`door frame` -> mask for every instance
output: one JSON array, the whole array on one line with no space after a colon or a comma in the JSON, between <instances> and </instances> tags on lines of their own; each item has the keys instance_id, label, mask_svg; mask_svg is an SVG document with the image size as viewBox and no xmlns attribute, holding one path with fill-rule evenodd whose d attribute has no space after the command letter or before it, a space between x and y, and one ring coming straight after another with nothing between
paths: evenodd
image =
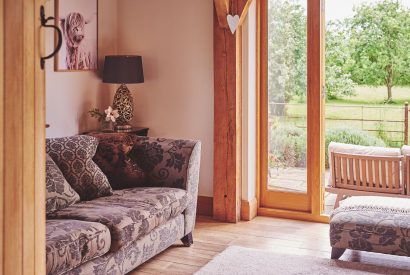
<instances>
[{"instance_id":1,"label":"door frame","mask_svg":"<svg viewBox=\"0 0 410 275\"><path fill-rule=\"evenodd\" d=\"M45 124L45 85L44 72L40 68L40 57L43 51L43 38L40 33L40 10L43 0L28 1L24 0L0 0L0 95L2 99L0 103L0 113L2 117L0 124L0 181L0 274L45 274Z\"/></svg>"},{"instance_id":2,"label":"door frame","mask_svg":"<svg viewBox=\"0 0 410 275\"><path fill-rule=\"evenodd\" d=\"M268 0L260 0L257 7L258 19L258 43L257 48L258 66L258 88L259 94L257 110L258 108L258 150L259 156L257 165L259 173L257 185L258 211L258 215L272 216L286 218L323 222L329 222L329 216L322 215L323 195L323 191L321 185L324 180L324 155L323 151L324 145L324 98L322 95L322 89L324 81L324 35L325 31L324 24L324 0L307 0L307 88L307 102L308 106L307 115L308 119L307 124L308 128L307 135L307 165L308 199L309 209L303 212L292 210L275 209L264 207L261 201L262 185L266 183L268 168L268 159L267 152L268 148L267 115L267 104L261 104L267 102L267 72L267 58L268 54L267 43L263 43L267 40L267 16L263 16L262 12L266 12ZM322 39L315 39L318 37Z\"/></svg>"}]
</instances>

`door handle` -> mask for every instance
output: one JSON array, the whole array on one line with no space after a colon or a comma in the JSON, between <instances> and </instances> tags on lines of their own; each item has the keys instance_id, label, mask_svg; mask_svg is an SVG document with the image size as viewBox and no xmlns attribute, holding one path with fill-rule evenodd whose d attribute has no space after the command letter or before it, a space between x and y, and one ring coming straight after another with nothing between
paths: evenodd
<instances>
[{"instance_id":1,"label":"door handle","mask_svg":"<svg viewBox=\"0 0 410 275\"><path fill-rule=\"evenodd\" d=\"M57 33L58 37L57 45L53 52L50 54L44 57L41 57L40 59L40 63L41 69L44 69L45 64L45 60L49 59L55 56L61 48L62 44L62 33L60 29L57 26L53 25L47 25L47 23L49 20L53 20L56 18L54 17L45 17L45 13L44 6L41 6L40 8L40 12L41 26L46 28L50 28L54 29Z\"/></svg>"}]
</instances>

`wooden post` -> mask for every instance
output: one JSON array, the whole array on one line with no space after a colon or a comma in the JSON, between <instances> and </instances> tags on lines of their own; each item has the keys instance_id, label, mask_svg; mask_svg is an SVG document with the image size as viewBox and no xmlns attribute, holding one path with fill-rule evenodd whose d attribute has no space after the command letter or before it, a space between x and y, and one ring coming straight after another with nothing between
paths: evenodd
<instances>
[{"instance_id":1,"label":"wooden post","mask_svg":"<svg viewBox=\"0 0 410 275\"><path fill-rule=\"evenodd\" d=\"M404 111L404 144L407 145L408 145L408 130L409 132L408 123L408 115L409 113L408 102L405 102Z\"/></svg>"},{"instance_id":2,"label":"wooden post","mask_svg":"<svg viewBox=\"0 0 410 275\"><path fill-rule=\"evenodd\" d=\"M0 0L0 95L1 99L0 108L0 114L2 118L0 124L0 222L0 274L24 275L29 274L38 275L46 273L45 236L45 192L45 100L44 71L40 69L40 58L43 54L44 38L40 34L40 6L45 1L41 0L28 1L24 0Z\"/></svg>"},{"instance_id":3,"label":"wooden post","mask_svg":"<svg viewBox=\"0 0 410 275\"><path fill-rule=\"evenodd\" d=\"M241 79L241 27L239 26L234 35L229 30L226 18L228 14L239 14L242 23L247 11L249 5L252 0L235 0L231 1L223 0L214 0L214 5L215 9L214 16L214 187L213 210L214 218L218 220L230 222L235 222L239 221L240 215L241 191L241 89L240 83Z\"/></svg>"}]
</instances>

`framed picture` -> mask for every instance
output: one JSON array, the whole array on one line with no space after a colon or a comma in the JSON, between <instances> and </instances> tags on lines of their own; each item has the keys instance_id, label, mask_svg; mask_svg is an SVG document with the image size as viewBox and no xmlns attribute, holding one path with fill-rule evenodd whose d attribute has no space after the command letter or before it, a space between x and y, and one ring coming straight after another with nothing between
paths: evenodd
<instances>
[{"instance_id":1,"label":"framed picture","mask_svg":"<svg viewBox=\"0 0 410 275\"><path fill-rule=\"evenodd\" d=\"M63 37L62 46L55 59L55 71L72 71L97 70L98 58L98 5L97 0L55 0L55 7L56 23L61 30Z\"/></svg>"}]
</instances>

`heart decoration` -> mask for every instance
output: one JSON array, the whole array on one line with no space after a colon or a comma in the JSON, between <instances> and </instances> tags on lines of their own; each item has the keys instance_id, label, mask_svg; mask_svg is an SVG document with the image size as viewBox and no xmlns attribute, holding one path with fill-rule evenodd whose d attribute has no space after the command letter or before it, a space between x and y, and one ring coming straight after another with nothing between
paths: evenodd
<instances>
[{"instance_id":1,"label":"heart decoration","mask_svg":"<svg viewBox=\"0 0 410 275\"><path fill-rule=\"evenodd\" d=\"M228 25L232 33L233 34L234 34L239 24L240 19L239 15L233 15L229 14L228 13L227 18Z\"/></svg>"}]
</instances>

